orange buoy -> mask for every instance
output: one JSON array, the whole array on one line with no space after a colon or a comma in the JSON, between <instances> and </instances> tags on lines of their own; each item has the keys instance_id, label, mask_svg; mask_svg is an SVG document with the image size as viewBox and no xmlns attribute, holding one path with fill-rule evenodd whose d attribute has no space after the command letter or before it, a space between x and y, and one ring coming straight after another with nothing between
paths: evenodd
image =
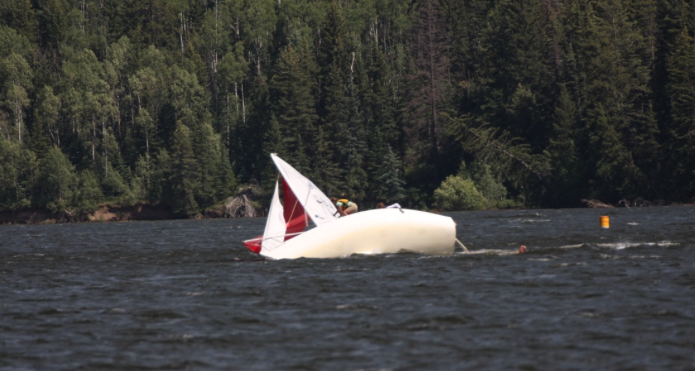
<instances>
[{"instance_id":1,"label":"orange buoy","mask_svg":"<svg viewBox=\"0 0 695 371\"><path fill-rule=\"evenodd\" d=\"M601 216L600 218L600 222L601 228L605 228L606 229L610 228L609 216Z\"/></svg>"}]
</instances>

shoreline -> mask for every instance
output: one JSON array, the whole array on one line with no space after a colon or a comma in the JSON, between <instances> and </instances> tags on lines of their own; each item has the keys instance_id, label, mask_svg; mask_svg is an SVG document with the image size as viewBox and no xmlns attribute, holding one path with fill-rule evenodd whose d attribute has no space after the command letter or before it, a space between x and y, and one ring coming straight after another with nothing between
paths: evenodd
<instances>
[{"instance_id":1,"label":"shoreline","mask_svg":"<svg viewBox=\"0 0 695 371\"><path fill-rule=\"evenodd\" d=\"M35 225L65 223L102 222L143 221L179 219L196 219L219 218L225 217L222 210L213 210L188 218L182 218L175 215L170 211L168 207L143 204L124 206L116 206L105 204L101 204L96 211L86 214L74 215L67 211L54 213L44 209L37 208L17 210L0 210L0 225L9 225L30 224Z\"/></svg>"}]
</instances>

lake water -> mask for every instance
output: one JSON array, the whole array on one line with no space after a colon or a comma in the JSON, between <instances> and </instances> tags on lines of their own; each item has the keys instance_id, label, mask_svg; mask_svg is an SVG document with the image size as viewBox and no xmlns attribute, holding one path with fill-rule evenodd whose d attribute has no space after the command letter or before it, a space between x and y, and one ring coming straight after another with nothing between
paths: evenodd
<instances>
[{"instance_id":1,"label":"lake water","mask_svg":"<svg viewBox=\"0 0 695 371\"><path fill-rule=\"evenodd\" d=\"M457 236L472 252L444 256L425 256L408 253L315 260L265 261L247 251L240 241L262 233L265 219L232 219L41 225L0 226L0 370L564 370L695 370L695 206L665 207L621 209L514 210L450 213L457 223ZM599 216L610 216L611 229L600 229ZM530 249L524 254L514 254L522 243Z\"/></svg>"}]
</instances>

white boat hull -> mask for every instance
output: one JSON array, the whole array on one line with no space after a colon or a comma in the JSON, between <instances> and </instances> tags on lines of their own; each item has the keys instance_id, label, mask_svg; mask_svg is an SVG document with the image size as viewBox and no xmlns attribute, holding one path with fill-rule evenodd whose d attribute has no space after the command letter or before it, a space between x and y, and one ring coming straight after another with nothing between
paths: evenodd
<instances>
[{"instance_id":1,"label":"white boat hull","mask_svg":"<svg viewBox=\"0 0 695 371\"><path fill-rule=\"evenodd\" d=\"M321 225L287 241L271 250L263 249L259 253L267 258L278 259L313 258L336 258L349 256L353 254L380 254L407 251L425 254L448 254L454 251L456 238L455 233L455 223L450 217L409 209L385 208L352 214Z\"/></svg>"}]
</instances>

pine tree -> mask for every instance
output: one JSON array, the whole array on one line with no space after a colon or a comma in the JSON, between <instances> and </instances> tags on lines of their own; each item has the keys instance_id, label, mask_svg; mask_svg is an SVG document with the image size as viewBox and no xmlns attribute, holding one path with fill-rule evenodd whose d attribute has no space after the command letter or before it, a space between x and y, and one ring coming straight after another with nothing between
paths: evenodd
<instances>
[{"instance_id":1,"label":"pine tree","mask_svg":"<svg viewBox=\"0 0 695 371\"><path fill-rule=\"evenodd\" d=\"M349 78L351 62L350 55L348 51L348 41L346 24L342 12L337 3L333 3L327 15L321 33L321 38L318 53L318 92L319 96L317 110L321 120L320 124L326 137L327 145L331 152L333 162L344 165L345 160L339 152L339 148L348 137L347 125L350 118L347 110L346 91ZM335 174L341 179L344 175L340 166L341 174Z\"/></svg>"},{"instance_id":2,"label":"pine tree","mask_svg":"<svg viewBox=\"0 0 695 371\"><path fill-rule=\"evenodd\" d=\"M551 24L550 18L543 2L525 0L519 1L504 0L496 3L489 15L488 26L484 29L479 52L481 57L477 65L477 78L469 84L474 84L473 98L483 115L478 119L483 122L488 122L510 133L512 137L519 138L530 145L536 153L547 146L547 134L551 125L551 115L556 89L554 84L556 67L549 63L557 52L551 48L554 40L547 30Z\"/></svg>"},{"instance_id":3,"label":"pine tree","mask_svg":"<svg viewBox=\"0 0 695 371\"><path fill-rule=\"evenodd\" d=\"M577 207L586 189L582 164L582 154L584 132L579 130L578 116L576 107L566 86L562 84L555 112L555 116L552 135L550 137L550 143L545 153L548 158L552 168L551 181L551 204L560 207Z\"/></svg>"},{"instance_id":4,"label":"pine tree","mask_svg":"<svg viewBox=\"0 0 695 371\"><path fill-rule=\"evenodd\" d=\"M441 112L448 108L449 90L448 72L450 67L448 56L450 45L445 20L438 0L423 0L418 3L418 17L412 31L414 40L410 46L413 60L412 74L408 80L410 90L406 109L408 116L405 129L409 142L408 148L409 152L407 157L410 165L417 164L428 168L425 178L429 179L435 184L440 184L442 176L440 166L441 138L443 134L443 125Z\"/></svg>"},{"instance_id":5,"label":"pine tree","mask_svg":"<svg viewBox=\"0 0 695 371\"><path fill-rule=\"evenodd\" d=\"M377 178L379 182L379 187L375 197L388 203L398 202L403 200L405 192L404 185L403 174L400 162L389 146L387 148L380 169L380 174Z\"/></svg>"},{"instance_id":6,"label":"pine tree","mask_svg":"<svg viewBox=\"0 0 695 371\"><path fill-rule=\"evenodd\" d=\"M168 202L175 214L183 216L191 216L197 214L199 210L199 206L196 201L195 196L200 185L198 176L199 172L198 165L193 150L193 146L191 142L191 132L189 128L179 122L172 138L172 152L171 156L172 172L170 180L171 193Z\"/></svg>"},{"instance_id":7,"label":"pine tree","mask_svg":"<svg viewBox=\"0 0 695 371\"><path fill-rule=\"evenodd\" d=\"M277 112L277 118L283 142L282 146L289 157L297 156L299 147L311 148L315 134L316 123L318 119L313 105L314 101L311 92L311 82L306 65L301 62L299 54L295 52L294 47L288 47L281 55L277 73L271 81L272 93L276 102Z\"/></svg>"},{"instance_id":8,"label":"pine tree","mask_svg":"<svg viewBox=\"0 0 695 371\"><path fill-rule=\"evenodd\" d=\"M576 16L581 24L581 32L575 39L572 46L576 52L578 100L584 104L579 108L584 120L584 125L590 137L596 138L609 127L610 139L603 143L615 146L615 148L593 148L611 153L607 158L589 158L595 168L597 178L615 177L608 173L609 169L624 169L623 175L630 178L628 183L600 181L594 183L595 190L611 198L608 202L619 202L621 197L629 200L639 197L652 198L656 196L655 182L658 170L659 146L656 140L658 129L650 100L648 54L644 36L639 33L628 11L620 0L611 0L604 3L587 3L575 9L582 13ZM608 163L611 161L624 161L624 163ZM594 121L600 118L602 123Z\"/></svg>"},{"instance_id":9,"label":"pine tree","mask_svg":"<svg viewBox=\"0 0 695 371\"><path fill-rule=\"evenodd\" d=\"M631 199L639 194L641 182L641 171L633 162L629 152L623 143L623 139L617 129L617 125L611 119L600 103L595 111L596 117L592 117L593 125L590 129L590 145L589 150L593 155L591 160L595 165L595 175L591 181L595 192L592 196L611 202L616 203L622 199Z\"/></svg>"},{"instance_id":10,"label":"pine tree","mask_svg":"<svg viewBox=\"0 0 695 371\"><path fill-rule=\"evenodd\" d=\"M695 76L695 44L688 28L683 28L682 32L674 41L673 50L671 54L667 56L667 62L669 82L665 88L669 98L670 118L671 125L668 129L668 150L669 155L668 167L669 173L673 178L673 186L667 188L674 199L684 199L691 198L695 188Z\"/></svg>"},{"instance_id":11,"label":"pine tree","mask_svg":"<svg viewBox=\"0 0 695 371\"><path fill-rule=\"evenodd\" d=\"M347 45L347 31L344 19L338 4L334 2L326 16L326 20L322 28L317 61L319 68L318 79L319 77L319 116L326 118L331 110L331 106L336 104L338 97L331 97L328 92L334 91L338 89L336 86L344 88L344 77L349 65L349 59Z\"/></svg>"},{"instance_id":12,"label":"pine tree","mask_svg":"<svg viewBox=\"0 0 695 371\"><path fill-rule=\"evenodd\" d=\"M341 190L341 186L338 174L340 173L338 165L332 161L330 153L333 151L328 147L325 135L322 128L319 128L317 132L317 136L315 140L316 144L316 153L312 178L319 188L325 192L326 194L335 196L342 195Z\"/></svg>"},{"instance_id":13,"label":"pine tree","mask_svg":"<svg viewBox=\"0 0 695 371\"><path fill-rule=\"evenodd\" d=\"M353 81L350 79L347 84L347 93L345 98L345 102L348 120L346 121L344 130L340 131L345 133L337 149L341 160L340 165L345 170L344 187L343 185L345 195L349 195L350 199L362 200L367 196L366 192L368 187L364 156L367 152L367 129L364 123L363 115Z\"/></svg>"}]
</instances>

